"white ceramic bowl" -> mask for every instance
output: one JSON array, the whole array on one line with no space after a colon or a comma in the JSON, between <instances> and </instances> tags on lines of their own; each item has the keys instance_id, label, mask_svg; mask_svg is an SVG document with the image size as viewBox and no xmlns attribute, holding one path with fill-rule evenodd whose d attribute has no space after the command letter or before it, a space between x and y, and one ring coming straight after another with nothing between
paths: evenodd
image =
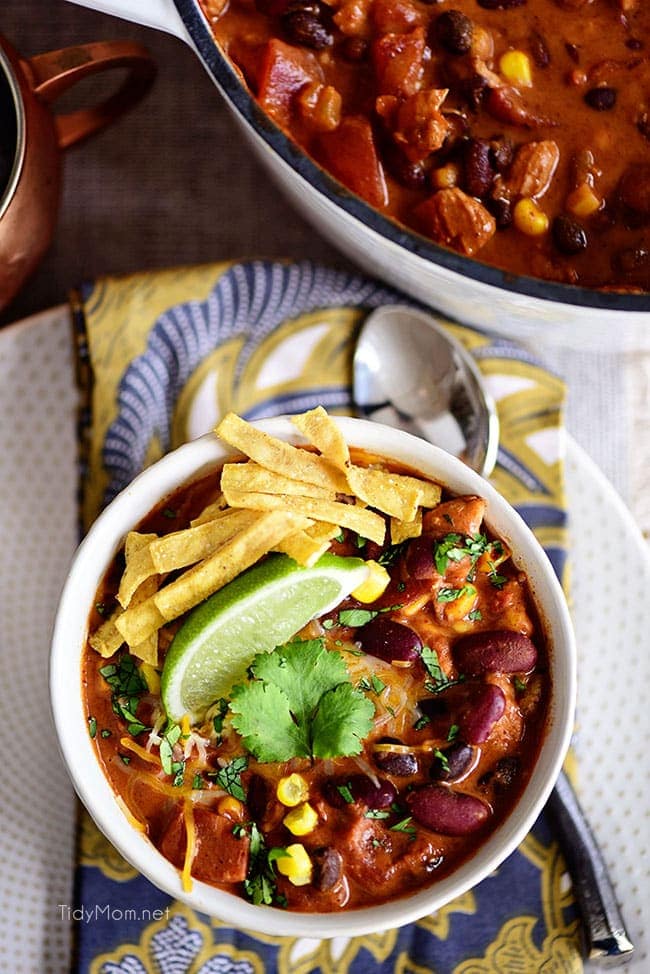
<instances>
[{"instance_id":1,"label":"white ceramic bowl","mask_svg":"<svg viewBox=\"0 0 650 974\"><path fill-rule=\"evenodd\" d=\"M367 272L379 277L449 317L517 339L592 350L650 348L650 294L606 292L513 275L447 249L395 223L344 188L295 145L290 138L264 114L212 39L211 29L196 0L72 0L77 3L175 34L190 45L219 89L249 145L295 207L328 240Z\"/></svg>"},{"instance_id":2,"label":"white ceramic bowl","mask_svg":"<svg viewBox=\"0 0 650 974\"><path fill-rule=\"evenodd\" d=\"M232 450L211 434L182 446L145 471L106 508L79 547L62 594L54 630L50 666L51 702L60 746L76 791L102 832L133 866L160 888L198 910L237 926L271 934L323 938L364 934L402 925L433 912L477 883L498 866L523 840L545 803L557 777L570 740L575 703L576 657L573 633L566 602L551 565L532 533L508 503L486 482L457 459L413 436L373 423L347 418L336 420L349 443L407 464L459 494L477 493L487 500L486 522L512 548L516 564L526 572L549 640L553 691L548 729L536 766L515 809L468 862L430 887L386 904L347 912L324 914L301 914L253 904L196 880L190 893L183 892L179 873L126 818L98 762L89 733L81 689L81 660L87 636L88 620L98 586L125 536L159 501L205 467L226 457ZM285 417L256 423L271 434L300 443L295 427Z\"/></svg>"}]
</instances>

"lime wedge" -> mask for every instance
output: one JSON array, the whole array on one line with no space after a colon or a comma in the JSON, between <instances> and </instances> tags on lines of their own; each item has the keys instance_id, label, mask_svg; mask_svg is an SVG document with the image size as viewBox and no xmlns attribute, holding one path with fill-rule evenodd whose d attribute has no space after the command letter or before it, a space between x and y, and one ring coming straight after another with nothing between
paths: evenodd
<instances>
[{"instance_id":1,"label":"lime wedge","mask_svg":"<svg viewBox=\"0 0 650 974\"><path fill-rule=\"evenodd\" d=\"M193 723L199 721L213 702L227 695L234 683L242 678L256 653L267 652L286 642L311 620L329 611L366 579L369 570L362 559L325 554L311 567L305 569L285 554L273 554L257 565L244 572L191 611L172 641L165 660L161 681L162 702L169 718L177 722L187 713Z\"/></svg>"}]
</instances>

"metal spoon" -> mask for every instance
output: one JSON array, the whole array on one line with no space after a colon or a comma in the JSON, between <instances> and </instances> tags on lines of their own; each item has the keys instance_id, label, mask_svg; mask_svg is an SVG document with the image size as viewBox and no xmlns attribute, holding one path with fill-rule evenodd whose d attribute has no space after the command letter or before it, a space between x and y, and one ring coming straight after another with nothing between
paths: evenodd
<instances>
[{"instance_id":1,"label":"metal spoon","mask_svg":"<svg viewBox=\"0 0 650 974\"><path fill-rule=\"evenodd\" d=\"M466 463L485 477L489 476L496 462L499 428L495 404L485 388L482 377L472 357L459 342L449 335L431 315L407 306L381 306L370 314L361 329L354 357L354 401L361 414L368 418L415 434L462 458Z\"/></svg>"},{"instance_id":2,"label":"metal spoon","mask_svg":"<svg viewBox=\"0 0 650 974\"><path fill-rule=\"evenodd\" d=\"M360 412L368 418L414 433L457 455L484 476L489 476L496 461L499 433L495 405L484 387L482 376L468 352L444 331L431 315L407 306L384 306L372 312L362 326L354 357L354 401ZM586 959L610 968L631 960L634 947L627 934L603 857L568 778L561 773L547 806L555 821L572 879L583 921Z\"/></svg>"}]
</instances>

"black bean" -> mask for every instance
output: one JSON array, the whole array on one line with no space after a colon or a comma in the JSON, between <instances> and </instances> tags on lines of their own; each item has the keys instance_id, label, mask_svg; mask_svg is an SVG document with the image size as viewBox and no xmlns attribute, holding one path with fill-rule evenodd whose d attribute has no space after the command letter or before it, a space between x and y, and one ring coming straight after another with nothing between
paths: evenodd
<instances>
[{"instance_id":1,"label":"black bean","mask_svg":"<svg viewBox=\"0 0 650 974\"><path fill-rule=\"evenodd\" d=\"M490 158L494 167L499 173L503 173L507 171L512 163L514 155L514 150L512 142L508 139L502 136L490 140Z\"/></svg>"},{"instance_id":2,"label":"black bean","mask_svg":"<svg viewBox=\"0 0 650 974\"><path fill-rule=\"evenodd\" d=\"M453 9L441 13L435 21L435 36L443 48L449 53L456 55L462 55L468 53L471 49L473 33L473 25L471 20L461 11Z\"/></svg>"},{"instance_id":3,"label":"black bean","mask_svg":"<svg viewBox=\"0 0 650 974\"><path fill-rule=\"evenodd\" d=\"M529 39L529 44L533 60L536 66L541 69L548 67L551 61L551 56L545 39L537 30L533 30Z\"/></svg>"},{"instance_id":4,"label":"black bean","mask_svg":"<svg viewBox=\"0 0 650 974\"><path fill-rule=\"evenodd\" d=\"M495 765L493 781L494 785L501 790L506 790L514 783L520 772L521 763L519 757L515 755L511 755L499 759Z\"/></svg>"},{"instance_id":5,"label":"black bean","mask_svg":"<svg viewBox=\"0 0 650 974\"><path fill-rule=\"evenodd\" d=\"M314 883L317 888L322 891L327 891L333 888L341 877L343 869L343 859L340 853L335 849L331 847L316 850L312 855L312 861L314 865Z\"/></svg>"},{"instance_id":6,"label":"black bean","mask_svg":"<svg viewBox=\"0 0 650 974\"><path fill-rule=\"evenodd\" d=\"M582 226L575 220L565 215L557 215L553 221L552 228L552 234L555 245L560 252L569 255L574 255L586 250L588 243L587 236Z\"/></svg>"},{"instance_id":7,"label":"black bean","mask_svg":"<svg viewBox=\"0 0 650 974\"><path fill-rule=\"evenodd\" d=\"M461 92L470 107L474 111L479 111L490 89L487 79L477 71L461 85Z\"/></svg>"},{"instance_id":8,"label":"black bean","mask_svg":"<svg viewBox=\"0 0 650 974\"><path fill-rule=\"evenodd\" d=\"M356 636L364 652L388 662L393 660L406 661L414 661L420 657L422 647L422 643L418 635L410 627L387 618L383 615L380 615L358 630Z\"/></svg>"},{"instance_id":9,"label":"black bean","mask_svg":"<svg viewBox=\"0 0 650 974\"><path fill-rule=\"evenodd\" d=\"M465 143L463 151L464 173L464 183L463 187L469 195L479 198L486 196L491 186L495 173L492 165L490 145L488 141L484 139L471 138Z\"/></svg>"},{"instance_id":10,"label":"black bean","mask_svg":"<svg viewBox=\"0 0 650 974\"><path fill-rule=\"evenodd\" d=\"M442 696L438 696L425 698L418 702L418 707L422 714L432 720L447 716L449 713L449 706Z\"/></svg>"},{"instance_id":11,"label":"black bean","mask_svg":"<svg viewBox=\"0 0 650 974\"><path fill-rule=\"evenodd\" d=\"M650 290L650 250L644 247L634 247L620 250L613 256L612 263L615 270L628 284Z\"/></svg>"},{"instance_id":12,"label":"black bean","mask_svg":"<svg viewBox=\"0 0 650 974\"><path fill-rule=\"evenodd\" d=\"M446 781L453 781L459 778L469 767L473 758L473 748L461 741L456 741L447 748L441 750L442 758L436 754L430 770L430 777L435 780Z\"/></svg>"},{"instance_id":13,"label":"black bean","mask_svg":"<svg viewBox=\"0 0 650 974\"><path fill-rule=\"evenodd\" d=\"M599 86L589 90L584 96L584 100L588 106L597 111L605 111L610 110L616 105L617 93L616 89L609 86Z\"/></svg>"},{"instance_id":14,"label":"black bean","mask_svg":"<svg viewBox=\"0 0 650 974\"><path fill-rule=\"evenodd\" d=\"M488 198L485 202L486 207L495 219L496 224L498 229L505 229L511 225L513 221L512 206L510 200L503 198Z\"/></svg>"},{"instance_id":15,"label":"black bean","mask_svg":"<svg viewBox=\"0 0 650 974\"><path fill-rule=\"evenodd\" d=\"M417 774L419 767L417 756L413 752L391 751L375 751L374 756L374 760L377 766L383 771L389 774L399 776L408 776Z\"/></svg>"},{"instance_id":16,"label":"black bean","mask_svg":"<svg viewBox=\"0 0 650 974\"><path fill-rule=\"evenodd\" d=\"M485 9L492 10L506 10L515 8L526 4L527 0L477 0L479 6Z\"/></svg>"},{"instance_id":17,"label":"black bean","mask_svg":"<svg viewBox=\"0 0 650 974\"><path fill-rule=\"evenodd\" d=\"M333 41L333 35L323 22L324 12L319 3L310 3L289 8L281 18L284 29L291 42L316 50L320 50L332 45Z\"/></svg>"}]
</instances>

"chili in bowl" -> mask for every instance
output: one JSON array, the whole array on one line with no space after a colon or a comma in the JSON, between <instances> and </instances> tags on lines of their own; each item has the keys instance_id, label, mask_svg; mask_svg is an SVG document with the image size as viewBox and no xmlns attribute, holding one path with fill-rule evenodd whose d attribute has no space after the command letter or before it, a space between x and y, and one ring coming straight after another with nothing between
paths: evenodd
<instances>
[{"instance_id":1,"label":"chili in bowl","mask_svg":"<svg viewBox=\"0 0 650 974\"><path fill-rule=\"evenodd\" d=\"M248 424L230 414L212 434L179 448L139 476L100 516L78 551L60 601L51 654L51 701L61 748L76 789L95 821L122 854L156 885L202 912L260 932L324 937L359 934L404 924L433 911L486 877L522 840L548 796L568 746L575 696L575 649L566 603L551 566L529 529L497 492L458 460L405 433L357 420L332 420L320 409L303 416Z\"/></svg>"}]
</instances>

